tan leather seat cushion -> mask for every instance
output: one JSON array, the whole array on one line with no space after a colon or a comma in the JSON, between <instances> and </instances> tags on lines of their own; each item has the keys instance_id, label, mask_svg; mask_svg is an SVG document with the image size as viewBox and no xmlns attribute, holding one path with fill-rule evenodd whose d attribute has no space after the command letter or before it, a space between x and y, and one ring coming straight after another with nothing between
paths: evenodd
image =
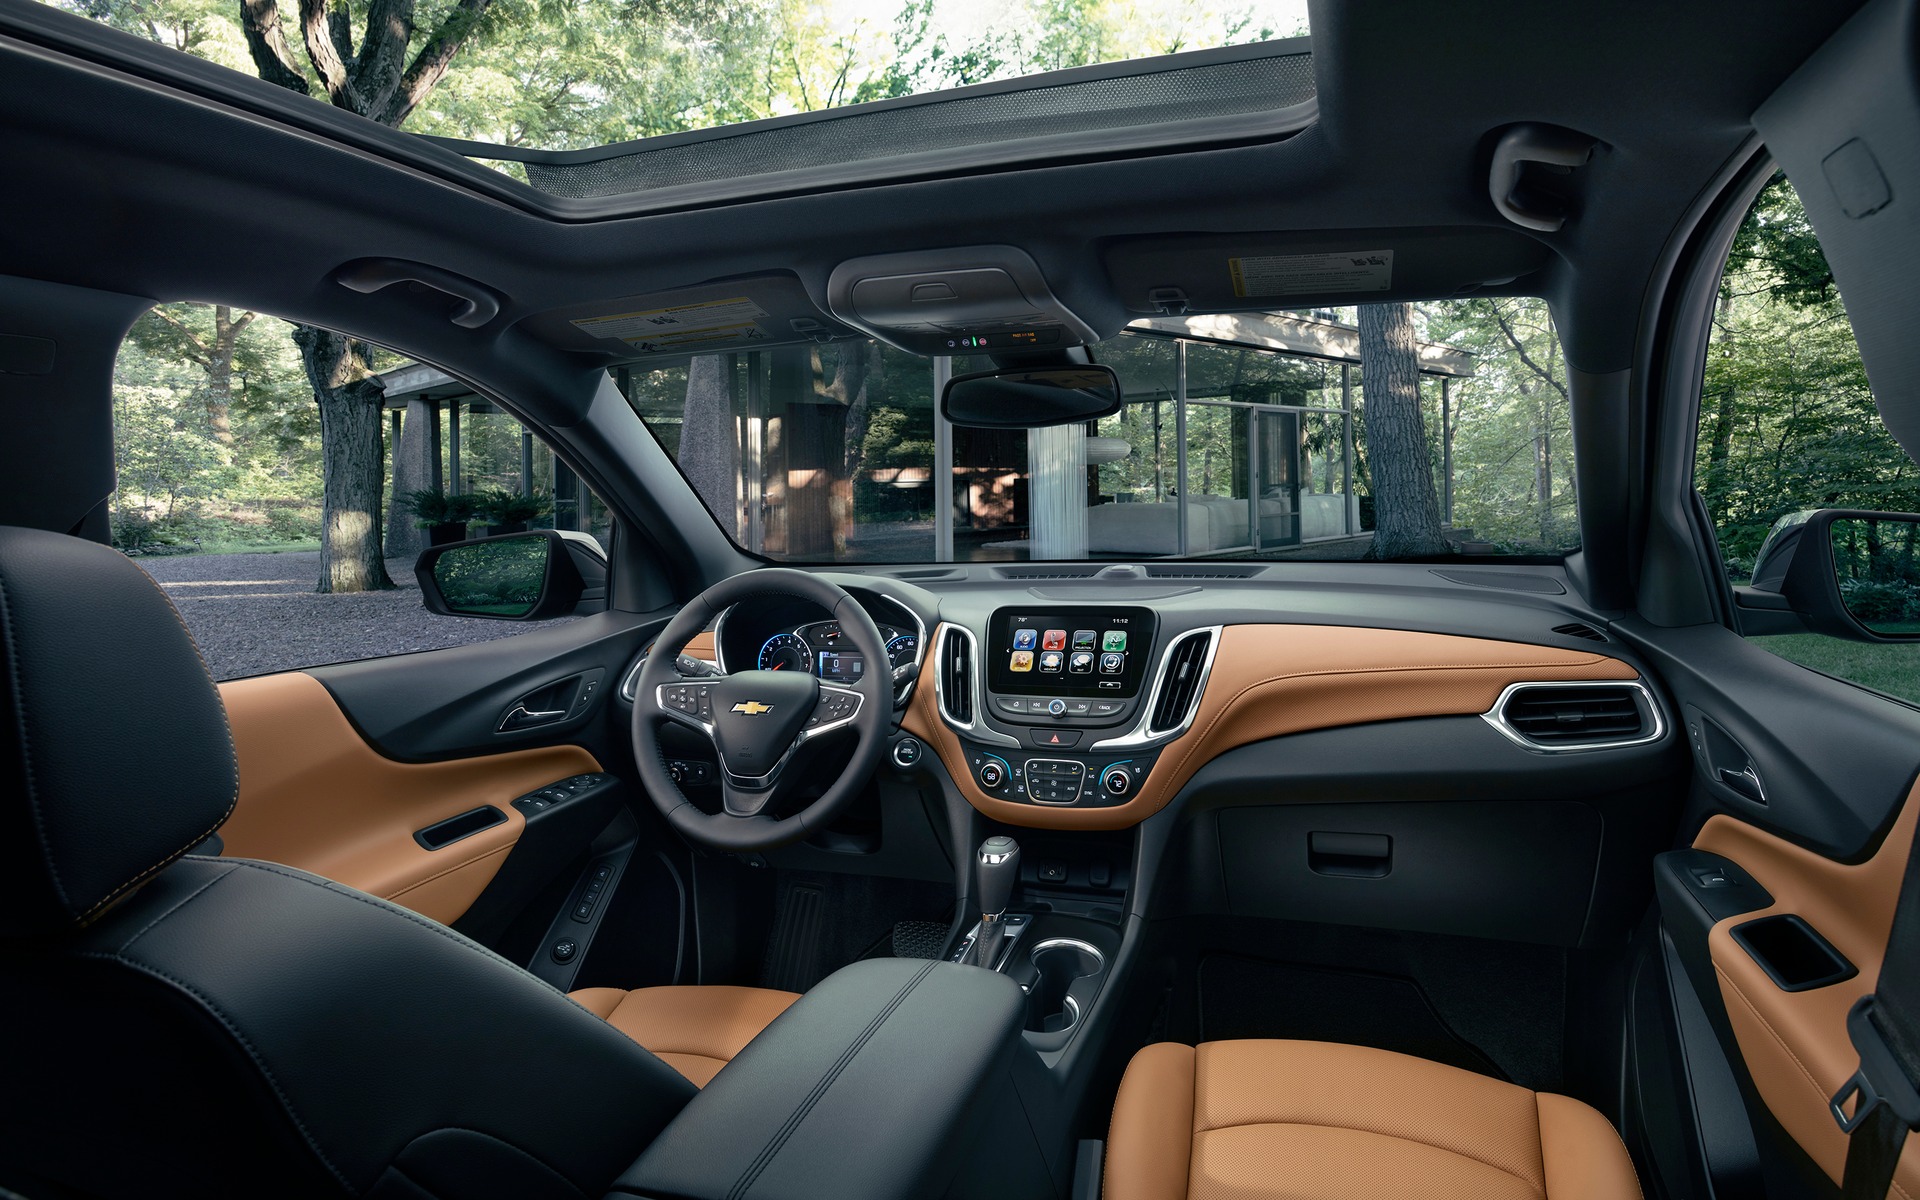
<instances>
[{"instance_id":1,"label":"tan leather seat cushion","mask_svg":"<svg viewBox=\"0 0 1920 1200\"><path fill-rule=\"evenodd\" d=\"M800 996L795 993L737 986L663 986L630 991L614 988L589 988L570 993L571 998L607 1021L680 1072L697 1086L704 1087L726 1064Z\"/></svg>"},{"instance_id":2,"label":"tan leather seat cushion","mask_svg":"<svg viewBox=\"0 0 1920 1200\"><path fill-rule=\"evenodd\" d=\"M1418 1058L1364 1047L1300 1041L1248 1040L1188 1046L1167 1042L1146 1047L1131 1061L1119 1090L1107 1146L1103 1200L1353 1200L1392 1196L1491 1200L1639 1200L1636 1172L1618 1135L1600 1112L1570 1098L1542 1093Z\"/></svg>"}]
</instances>

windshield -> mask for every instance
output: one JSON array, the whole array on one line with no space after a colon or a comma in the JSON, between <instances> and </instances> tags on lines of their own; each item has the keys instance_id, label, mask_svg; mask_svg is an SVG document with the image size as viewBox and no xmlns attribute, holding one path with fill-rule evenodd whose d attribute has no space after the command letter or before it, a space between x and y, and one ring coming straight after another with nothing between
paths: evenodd
<instances>
[{"instance_id":1,"label":"windshield","mask_svg":"<svg viewBox=\"0 0 1920 1200\"><path fill-rule=\"evenodd\" d=\"M1565 369L1545 302L1527 298L1145 320L1092 349L1095 359L1117 370L1126 398L1121 412L1093 423L1041 430L967 429L940 420L934 401L945 378L994 366L984 355L930 360L866 340L703 355L615 372L623 391L726 533L750 553L803 563L1188 559L1422 559L1464 555L1561 556L1578 547L1578 519Z\"/></svg>"}]
</instances>

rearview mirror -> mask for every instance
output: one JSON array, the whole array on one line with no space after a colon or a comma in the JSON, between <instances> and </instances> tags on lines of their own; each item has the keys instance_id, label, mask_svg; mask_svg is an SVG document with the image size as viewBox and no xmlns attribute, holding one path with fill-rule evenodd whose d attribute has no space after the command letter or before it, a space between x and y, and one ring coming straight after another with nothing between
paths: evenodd
<instances>
[{"instance_id":1,"label":"rearview mirror","mask_svg":"<svg viewBox=\"0 0 1920 1200\"><path fill-rule=\"evenodd\" d=\"M1809 510L1782 517L1770 531L1756 559L1751 591L1780 594L1809 631L1860 641L1920 641L1920 515L1879 513L1861 510Z\"/></svg>"},{"instance_id":2,"label":"rearview mirror","mask_svg":"<svg viewBox=\"0 0 1920 1200\"><path fill-rule=\"evenodd\" d=\"M443 615L505 620L539 620L603 609L605 605L606 560L595 541L587 535L550 530L463 541L429 548L417 559L415 571L427 609Z\"/></svg>"},{"instance_id":3,"label":"rearview mirror","mask_svg":"<svg viewBox=\"0 0 1920 1200\"><path fill-rule=\"evenodd\" d=\"M1123 401L1119 379L1111 368L1092 364L991 370L957 377L946 383L941 400L941 412L952 424L980 428L1037 428L1080 423L1117 413Z\"/></svg>"}]
</instances>

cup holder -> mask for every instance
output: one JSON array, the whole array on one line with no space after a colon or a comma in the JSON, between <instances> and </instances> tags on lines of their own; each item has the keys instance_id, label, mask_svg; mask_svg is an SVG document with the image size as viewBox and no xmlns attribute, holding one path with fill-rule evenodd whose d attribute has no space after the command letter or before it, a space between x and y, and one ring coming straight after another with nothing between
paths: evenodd
<instances>
[{"instance_id":1,"label":"cup holder","mask_svg":"<svg viewBox=\"0 0 1920 1200\"><path fill-rule=\"evenodd\" d=\"M1094 946L1080 940L1063 938L1040 942L1030 953L1030 962L1037 976L1028 988L1028 1012L1025 1029L1030 1032L1055 1034L1070 1031L1080 1019L1080 1003L1068 995L1076 981L1099 974L1104 968L1104 958Z\"/></svg>"}]
</instances>

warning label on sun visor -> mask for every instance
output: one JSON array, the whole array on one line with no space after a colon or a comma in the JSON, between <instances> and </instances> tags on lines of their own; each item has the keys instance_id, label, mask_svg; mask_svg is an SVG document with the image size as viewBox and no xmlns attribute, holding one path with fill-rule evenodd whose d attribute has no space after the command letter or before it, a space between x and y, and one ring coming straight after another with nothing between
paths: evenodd
<instances>
[{"instance_id":1,"label":"warning label on sun visor","mask_svg":"<svg viewBox=\"0 0 1920 1200\"><path fill-rule=\"evenodd\" d=\"M748 297L734 298L574 320L573 325L592 336L621 341L642 353L709 348L764 340L768 335L755 319L768 315Z\"/></svg>"},{"instance_id":2,"label":"warning label on sun visor","mask_svg":"<svg viewBox=\"0 0 1920 1200\"><path fill-rule=\"evenodd\" d=\"M1387 291L1391 286L1393 250L1364 251L1229 258L1228 264L1236 297L1245 298L1270 296Z\"/></svg>"}]
</instances>

